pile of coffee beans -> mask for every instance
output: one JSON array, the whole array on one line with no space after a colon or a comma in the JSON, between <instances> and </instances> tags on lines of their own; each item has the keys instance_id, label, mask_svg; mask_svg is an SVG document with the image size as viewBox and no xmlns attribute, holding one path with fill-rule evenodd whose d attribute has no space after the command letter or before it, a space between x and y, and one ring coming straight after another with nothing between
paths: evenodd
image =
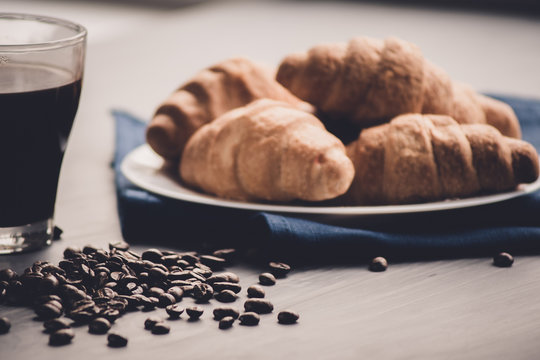
<instances>
[{"instance_id":1,"label":"pile of coffee beans","mask_svg":"<svg viewBox=\"0 0 540 360\"><path fill-rule=\"evenodd\" d=\"M0 303L16 306L28 306L33 308L39 320L44 322L45 332L49 334L49 345L56 346L69 344L75 336L71 324L86 324L91 334L107 334L118 318L131 311L150 311L160 308L164 308L170 320L179 319L185 311L190 321L197 321L205 310L199 306L192 306L185 309L178 304L185 297L191 297L198 303L204 304L213 300L223 303L233 303L238 299L241 288L238 275L223 270L236 256L235 249L220 249L208 255L201 255L196 252L178 252L149 249L139 254L131 250L126 242L109 244L109 251L86 245L83 249L71 247L64 249L64 259L57 264L45 261L37 261L22 274L17 274L11 269L0 270ZM265 298L265 291L261 285L270 286L276 284L276 278L284 278L290 270L290 265L271 261L266 272L259 275L259 283L248 287L244 314L237 309L222 306L214 309L213 314L221 329L229 329L238 318L241 325L257 325L260 320L259 314L271 313L275 306ZM170 333L170 326L160 317L149 317L144 324L144 328L157 335ZM128 341L123 335L110 333L108 337L108 346L117 347L126 346ZM278 316L278 323L287 324L297 322L298 315L291 312L281 312ZM10 330L10 321L0 317L0 334Z\"/></svg>"}]
</instances>

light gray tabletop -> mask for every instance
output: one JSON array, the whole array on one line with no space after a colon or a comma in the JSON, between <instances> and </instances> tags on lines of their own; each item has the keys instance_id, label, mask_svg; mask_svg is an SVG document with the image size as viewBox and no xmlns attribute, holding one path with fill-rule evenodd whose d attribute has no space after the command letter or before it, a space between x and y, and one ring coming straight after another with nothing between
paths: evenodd
<instances>
[{"instance_id":1,"label":"light gray tabletop","mask_svg":"<svg viewBox=\"0 0 540 360\"><path fill-rule=\"evenodd\" d=\"M56 223L64 229L63 239L44 250L22 255L0 257L0 268L12 267L20 271L37 259L59 261L65 246L105 245L121 239L116 209L113 174L109 165L112 158L114 129L110 109L124 109L148 119L159 102L201 68L232 56L243 55L275 66L289 52L302 50L321 42L344 41L356 35L367 35L376 37L397 36L418 44L427 58L444 68L455 79L470 83L476 90L540 98L540 23L539 19L482 13L376 5L372 3L287 1L214 1L192 6L166 9L95 2L2 0L0 11L29 12L68 18L86 25L89 31L87 62L81 103L64 162L56 207ZM41 323L32 320L33 312L27 309L0 307L0 315L10 317L14 326L9 334L0 336L0 360L39 359L89 359L100 356L122 359L154 358L303 359L536 359L540 348L540 259L536 256L521 256L509 270L492 267L490 258L479 258L392 264L385 273L371 273L363 266L324 266L298 270L267 291L277 310L290 307L301 314L299 324L292 326L277 325L275 314L263 316L260 327L252 328L234 326L230 331L220 331L210 316L211 305L199 323L187 323L184 319L171 323L171 334L164 336L152 336L142 328L148 313L127 314L114 325L114 330L128 335L130 342L126 349L107 348L105 337L88 334L86 327L77 328L73 345L57 348L47 347L47 336L41 333ZM244 288L256 281L259 270L243 265L231 268L241 276Z\"/></svg>"}]
</instances>

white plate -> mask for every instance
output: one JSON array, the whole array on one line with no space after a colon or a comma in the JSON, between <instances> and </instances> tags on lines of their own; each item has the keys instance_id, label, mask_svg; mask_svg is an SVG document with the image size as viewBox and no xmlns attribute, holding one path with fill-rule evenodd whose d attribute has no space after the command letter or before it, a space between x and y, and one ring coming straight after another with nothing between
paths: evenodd
<instances>
[{"instance_id":1,"label":"white plate","mask_svg":"<svg viewBox=\"0 0 540 360\"><path fill-rule=\"evenodd\" d=\"M468 198L417 204L377 206L308 206L282 205L226 200L192 190L183 186L178 181L173 169L166 169L162 158L155 153L147 144L140 146L129 153L124 159L121 165L121 171L129 180L138 186L151 192L167 197L190 202L222 207L251 210L283 213L362 216L373 215L402 214L420 212L428 212L453 209L470 207L500 202L534 192L540 188L540 179L531 184L522 184L514 191Z\"/></svg>"}]
</instances>

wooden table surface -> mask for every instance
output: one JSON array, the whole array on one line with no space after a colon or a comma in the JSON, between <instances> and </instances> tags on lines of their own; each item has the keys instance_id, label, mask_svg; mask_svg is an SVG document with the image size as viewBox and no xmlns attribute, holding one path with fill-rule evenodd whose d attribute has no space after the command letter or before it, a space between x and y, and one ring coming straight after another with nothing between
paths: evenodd
<instances>
[{"instance_id":1,"label":"wooden table surface","mask_svg":"<svg viewBox=\"0 0 540 360\"><path fill-rule=\"evenodd\" d=\"M350 2L218 1L180 8L154 8L126 4L118 5L96 2L3 0L0 11L29 12L68 18L86 25L89 31L87 62L81 103L64 162L56 207L56 223L64 229L64 238L46 249L22 255L0 257L0 268L9 267L21 271L35 260L59 261L66 246L105 245L121 239L117 214L112 170L109 165L112 158L114 130L110 110L114 108L127 110L147 119L162 99L199 69L231 56L243 55L275 66L286 53L302 50L321 42L344 41L356 35L380 37L393 35L418 43L427 58L446 69L453 78L468 82L478 90L540 98L540 22L533 18L443 10L385 6ZM129 336L128 348L114 349L106 347L106 337L88 334L86 327L75 328L76 336L71 345L58 348L47 347L47 336L41 333L41 323L32 320L33 312L25 308L0 307L0 315L9 317L13 324L11 333L0 336L0 359L92 359L97 357L121 359L157 358L290 359L361 359L537 359L540 355L540 257L521 256L510 269L492 267L490 258L479 258L392 264L385 273L371 273L362 265L312 267L293 271L289 277L266 291L278 310L291 307L302 315L299 324L292 326L277 325L275 314L262 316L261 325L255 328L237 326L222 332L210 317L211 305L199 323L188 323L184 320L171 322L171 334L154 337L142 328L147 313L131 313L118 320L113 329ZM256 281L259 270L243 265L230 269L240 274L244 288ZM135 250L153 246L151 241Z\"/></svg>"}]
</instances>

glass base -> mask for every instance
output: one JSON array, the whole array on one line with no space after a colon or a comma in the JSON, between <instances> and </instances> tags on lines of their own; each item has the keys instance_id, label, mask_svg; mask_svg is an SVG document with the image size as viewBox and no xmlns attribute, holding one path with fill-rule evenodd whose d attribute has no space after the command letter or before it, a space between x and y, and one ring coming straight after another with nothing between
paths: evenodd
<instances>
[{"instance_id":1,"label":"glass base","mask_svg":"<svg viewBox=\"0 0 540 360\"><path fill-rule=\"evenodd\" d=\"M53 233L53 218L48 219L30 224L13 227L0 227L0 254L9 254L35 250L51 244Z\"/></svg>"}]
</instances>

